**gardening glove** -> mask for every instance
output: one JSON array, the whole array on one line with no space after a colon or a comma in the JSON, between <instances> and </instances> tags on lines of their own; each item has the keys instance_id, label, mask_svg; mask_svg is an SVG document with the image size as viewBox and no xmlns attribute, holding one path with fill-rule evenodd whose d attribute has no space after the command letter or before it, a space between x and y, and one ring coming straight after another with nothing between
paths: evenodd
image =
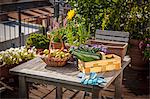
<instances>
[{"instance_id":1,"label":"gardening glove","mask_svg":"<svg viewBox=\"0 0 150 99\"><path fill-rule=\"evenodd\" d=\"M81 77L81 83L87 85L98 85L106 82L106 79L105 81L104 77L96 75L98 74L94 72L92 72L88 75L87 75L83 73L79 73L78 76L80 79Z\"/></svg>"}]
</instances>

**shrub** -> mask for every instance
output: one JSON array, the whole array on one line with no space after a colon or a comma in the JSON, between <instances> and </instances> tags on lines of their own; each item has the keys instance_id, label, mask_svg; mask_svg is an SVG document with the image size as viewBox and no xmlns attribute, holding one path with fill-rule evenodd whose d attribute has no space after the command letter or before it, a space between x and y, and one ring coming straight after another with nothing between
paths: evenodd
<instances>
[{"instance_id":1,"label":"shrub","mask_svg":"<svg viewBox=\"0 0 150 99\"><path fill-rule=\"evenodd\" d=\"M81 17L85 18L85 24L87 27L90 23L91 25L91 33L94 33L95 35L95 30L98 29L105 30L124 31L129 32L132 39L133 38L139 39L143 39L144 36L150 26L149 25L150 20L149 22L150 17L149 8L150 2L147 1L149 0L93 0L68 0L69 4L78 11L76 12L81 15Z\"/></svg>"},{"instance_id":2,"label":"shrub","mask_svg":"<svg viewBox=\"0 0 150 99\"><path fill-rule=\"evenodd\" d=\"M46 35L39 34L35 33L32 34L27 38L26 45L28 48L31 47L35 46L35 48L39 49L40 48L44 49L48 49L49 45L49 41L50 41L46 36Z\"/></svg>"}]
</instances>

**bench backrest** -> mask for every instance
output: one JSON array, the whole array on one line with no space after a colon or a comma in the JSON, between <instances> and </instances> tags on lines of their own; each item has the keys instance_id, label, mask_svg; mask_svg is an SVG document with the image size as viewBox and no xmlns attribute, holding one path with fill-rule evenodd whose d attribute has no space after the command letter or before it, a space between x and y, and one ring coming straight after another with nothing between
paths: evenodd
<instances>
[{"instance_id":1,"label":"bench backrest","mask_svg":"<svg viewBox=\"0 0 150 99\"><path fill-rule=\"evenodd\" d=\"M102 40L111 41L124 42L128 42L129 38L129 32L115 31L101 30L97 29L96 31L95 38L98 40Z\"/></svg>"}]
</instances>

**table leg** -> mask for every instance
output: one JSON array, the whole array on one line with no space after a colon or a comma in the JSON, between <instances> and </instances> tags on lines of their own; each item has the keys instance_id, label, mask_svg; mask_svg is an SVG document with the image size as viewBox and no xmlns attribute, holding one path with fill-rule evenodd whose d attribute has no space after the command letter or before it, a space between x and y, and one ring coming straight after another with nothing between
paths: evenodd
<instances>
[{"instance_id":1,"label":"table leg","mask_svg":"<svg viewBox=\"0 0 150 99\"><path fill-rule=\"evenodd\" d=\"M58 86L56 88L56 99L62 99L62 87Z\"/></svg>"},{"instance_id":2,"label":"table leg","mask_svg":"<svg viewBox=\"0 0 150 99\"><path fill-rule=\"evenodd\" d=\"M21 76L19 76L19 99L23 99L21 98L26 99L28 98L28 93L26 81L25 82L25 77Z\"/></svg>"},{"instance_id":3,"label":"table leg","mask_svg":"<svg viewBox=\"0 0 150 99\"><path fill-rule=\"evenodd\" d=\"M121 72L119 76L118 74L118 76L115 80L115 97L114 95L115 99L121 99L122 97L122 84L123 72Z\"/></svg>"},{"instance_id":4,"label":"table leg","mask_svg":"<svg viewBox=\"0 0 150 99\"><path fill-rule=\"evenodd\" d=\"M100 92L100 88L97 86L93 86L92 93L92 99L101 99L101 96L99 96Z\"/></svg>"}]
</instances>

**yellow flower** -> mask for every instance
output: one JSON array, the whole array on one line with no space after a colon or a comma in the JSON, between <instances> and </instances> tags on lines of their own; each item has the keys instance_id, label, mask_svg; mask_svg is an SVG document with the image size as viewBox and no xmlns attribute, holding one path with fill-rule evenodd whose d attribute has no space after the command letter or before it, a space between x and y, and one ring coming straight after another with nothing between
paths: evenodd
<instances>
[{"instance_id":1,"label":"yellow flower","mask_svg":"<svg viewBox=\"0 0 150 99\"><path fill-rule=\"evenodd\" d=\"M74 15L75 15L75 11L74 10L70 10L67 14L67 19L70 20L71 20Z\"/></svg>"}]
</instances>

